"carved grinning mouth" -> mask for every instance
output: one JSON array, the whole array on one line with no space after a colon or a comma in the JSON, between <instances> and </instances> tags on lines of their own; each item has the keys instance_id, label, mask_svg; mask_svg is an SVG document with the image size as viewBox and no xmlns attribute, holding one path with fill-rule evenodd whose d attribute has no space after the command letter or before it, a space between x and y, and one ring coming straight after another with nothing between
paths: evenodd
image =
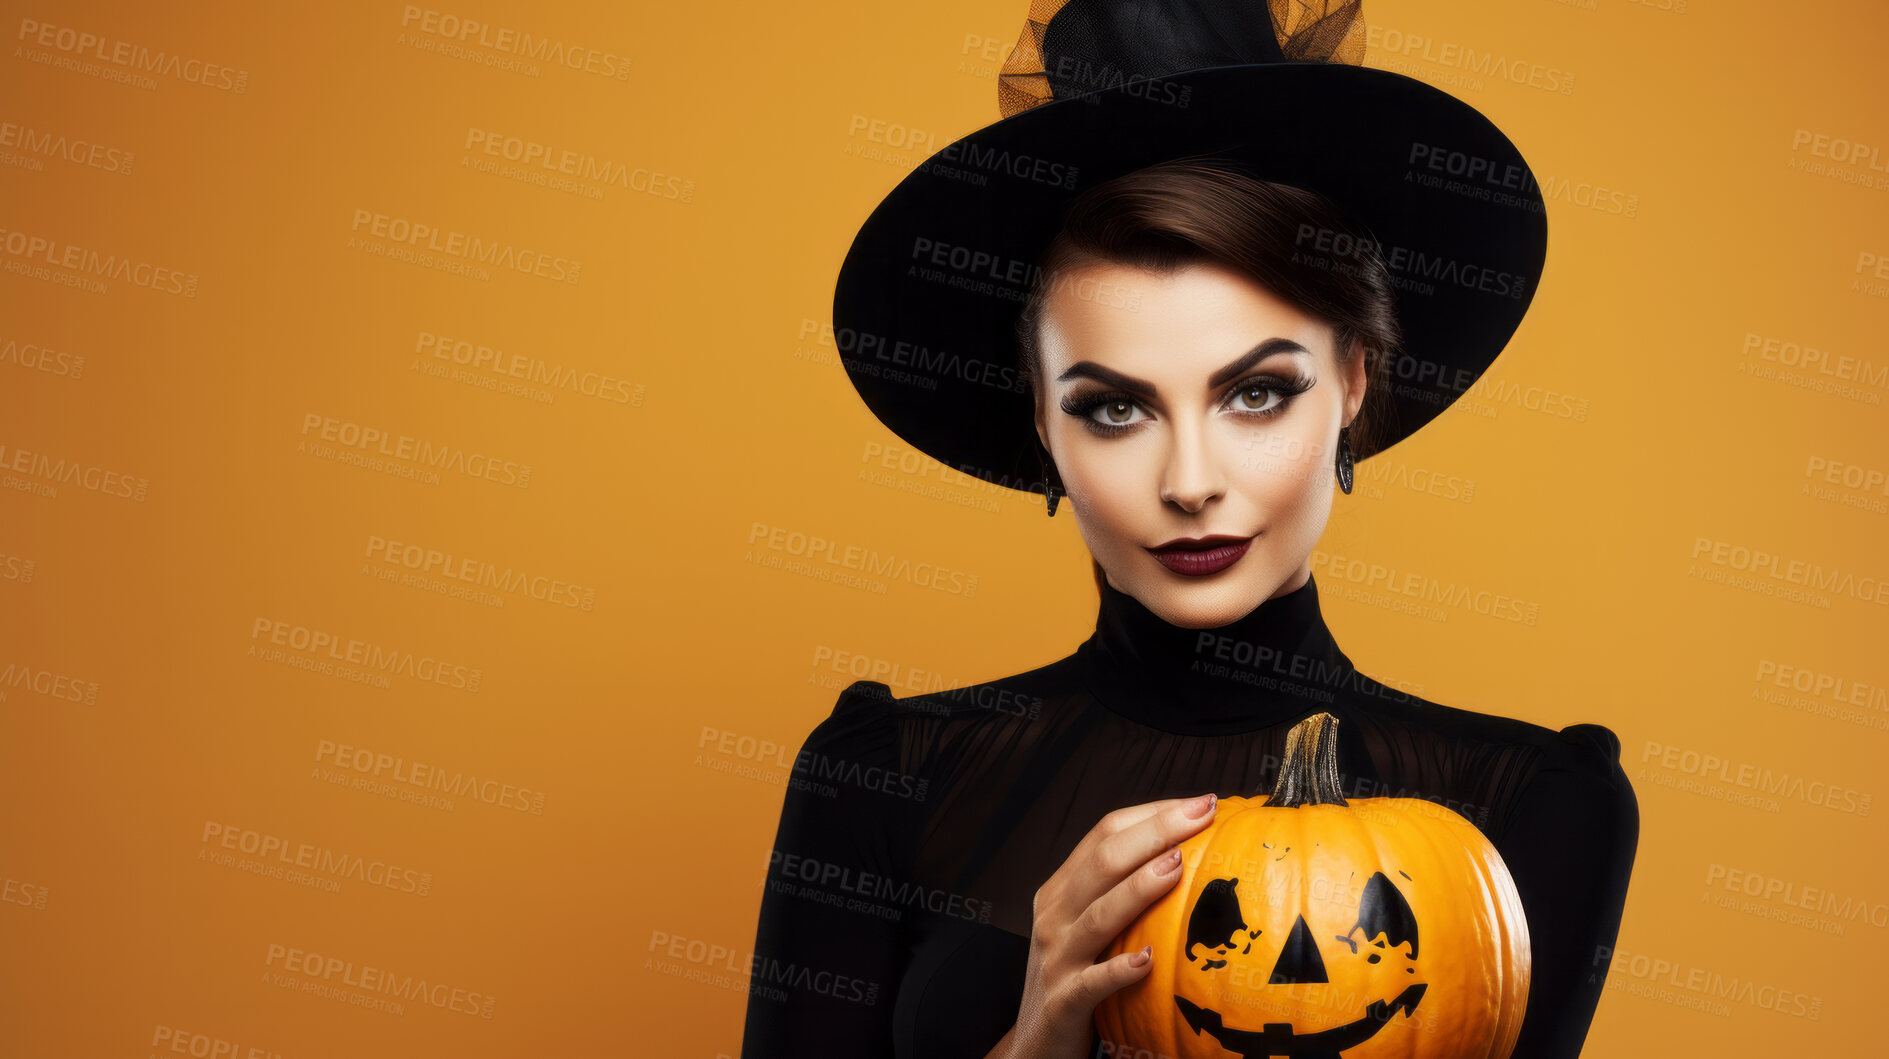
<instances>
[{"instance_id":1,"label":"carved grinning mouth","mask_svg":"<svg viewBox=\"0 0 1889 1059\"><path fill-rule=\"evenodd\" d=\"M1295 1057L1299 1059L1341 1059L1341 1053L1370 1039L1401 1009L1406 1016L1412 1016L1427 988L1426 984L1412 984L1391 1001L1376 1001L1366 1006L1364 1016L1349 1023L1312 1033L1297 1033L1290 1023L1268 1023L1259 1031L1226 1028L1219 1013L1204 1009L1177 994L1174 998L1188 1024L1197 1035L1204 1031L1214 1037L1226 1049L1249 1059L1269 1059L1273 1057Z\"/></svg>"}]
</instances>

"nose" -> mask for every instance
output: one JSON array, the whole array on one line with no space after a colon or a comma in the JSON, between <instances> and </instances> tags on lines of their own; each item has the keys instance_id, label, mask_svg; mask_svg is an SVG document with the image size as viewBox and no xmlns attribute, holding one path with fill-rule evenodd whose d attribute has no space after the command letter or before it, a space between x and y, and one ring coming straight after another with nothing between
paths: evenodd
<instances>
[{"instance_id":1,"label":"nose","mask_svg":"<svg viewBox=\"0 0 1889 1059\"><path fill-rule=\"evenodd\" d=\"M1203 425L1182 423L1174 430L1161 485L1161 496L1164 501L1176 504L1191 514L1200 511L1209 499L1221 495L1225 487L1221 468L1210 452Z\"/></svg>"},{"instance_id":2,"label":"nose","mask_svg":"<svg viewBox=\"0 0 1889 1059\"><path fill-rule=\"evenodd\" d=\"M1282 952L1269 979L1269 984L1325 983L1329 981L1322 959L1302 914L1297 919L1286 941Z\"/></svg>"}]
</instances>

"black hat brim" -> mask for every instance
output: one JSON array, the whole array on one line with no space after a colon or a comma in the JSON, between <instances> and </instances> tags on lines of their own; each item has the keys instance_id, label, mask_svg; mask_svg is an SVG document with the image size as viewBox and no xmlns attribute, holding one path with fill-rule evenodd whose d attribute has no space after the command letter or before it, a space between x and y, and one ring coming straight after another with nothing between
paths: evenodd
<instances>
[{"instance_id":1,"label":"black hat brim","mask_svg":"<svg viewBox=\"0 0 1889 1059\"><path fill-rule=\"evenodd\" d=\"M1431 421L1485 372L1516 330L1538 285L1547 245L1545 207L1536 181L1516 146L1473 107L1415 79L1383 70L1296 61L1200 69L1040 105L982 129L935 153L886 196L861 227L840 270L833 311L836 343L848 375L870 410L904 441L965 474L1020 490L1041 492L1030 403L1016 361L1014 326L1040 255L1059 230L1070 200L1095 184L1173 158L1205 155L1230 160L1256 177L1318 191L1369 232L1391 267L1404 351L1390 380L1394 416L1381 430L1379 452ZM1310 256L1341 257L1344 247L1317 247L1315 235L1305 248Z\"/></svg>"}]
</instances>

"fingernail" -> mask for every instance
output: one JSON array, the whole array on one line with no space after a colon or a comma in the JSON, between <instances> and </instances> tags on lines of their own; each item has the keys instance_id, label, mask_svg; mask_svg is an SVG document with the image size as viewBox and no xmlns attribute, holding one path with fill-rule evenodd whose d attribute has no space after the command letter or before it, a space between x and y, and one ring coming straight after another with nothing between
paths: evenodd
<instances>
[{"instance_id":1,"label":"fingernail","mask_svg":"<svg viewBox=\"0 0 1889 1059\"><path fill-rule=\"evenodd\" d=\"M1130 957L1130 965L1134 967L1140 967L1146 965L1151 958L1151 945L1147 945L1141 950Z\"/></svg>"},{"instance_id":2,"label":"fingernail","mask_svg":"<svg viewBox=\"0 0 1889 1059\"><path fill-rule=\"evenodd\" d=\"M1194 800L1186 810L1186 815L1190 818L1198 819L1212 812L1217 802L1217 795L1210 793Z\"/></svg>"},{"instance_id":3,"label":"fingernail","mask_svg":"<svg viewBox=\"0 0 1889 1059\"><path fill-rule=\"evenodd\" d=\"M1182 861L1182 850L1177 846L1166 854L1157 865L1157 874L1164 876L1170 874L1179 867Z\"/></svg>"}]
</instances>

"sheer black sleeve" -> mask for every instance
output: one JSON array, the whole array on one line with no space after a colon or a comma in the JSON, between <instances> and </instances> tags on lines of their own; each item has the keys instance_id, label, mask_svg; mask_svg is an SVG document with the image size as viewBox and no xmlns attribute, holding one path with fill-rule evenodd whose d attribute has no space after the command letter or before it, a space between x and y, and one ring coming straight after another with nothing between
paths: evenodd
<instances>
[{"instance_id":1,"label":"sheer black sleeve","mask_svg":"<svg viewBox=\"0 0 1889 1059\"><path fill-rule=\"evenodd\" d=\"M901 878L904 858L897 839L914 792L899 769L896 723L886 685L859 680L842 692L832 713L810 733L796 761L769 861L751 968L752 974L741 1055L745 1059L811 1056L876 1056L893 1054L892 1011L899 942L897 920L873 913L874 903L859 899L887 879Z\"/></svg>"},{"instance_id":2,"label":"sheer black sleeve","mask_svg":"<svg viewBox=\"0 0 1889 1059\"><path fill-rule=\"evenodd\" d=\"M1531 986L1526 1014L1514 1055L1531 1059L1557 1059L1579 1055L1602 990L1619 927L1638 836L1638 803L1619 761L1618 737L1602 726L1582 724L1564 728L1546 754L1541 769L1520 796L1498 848L1518 888L1528 921L1532 954Z\"/></svg>"}]
</instances>

